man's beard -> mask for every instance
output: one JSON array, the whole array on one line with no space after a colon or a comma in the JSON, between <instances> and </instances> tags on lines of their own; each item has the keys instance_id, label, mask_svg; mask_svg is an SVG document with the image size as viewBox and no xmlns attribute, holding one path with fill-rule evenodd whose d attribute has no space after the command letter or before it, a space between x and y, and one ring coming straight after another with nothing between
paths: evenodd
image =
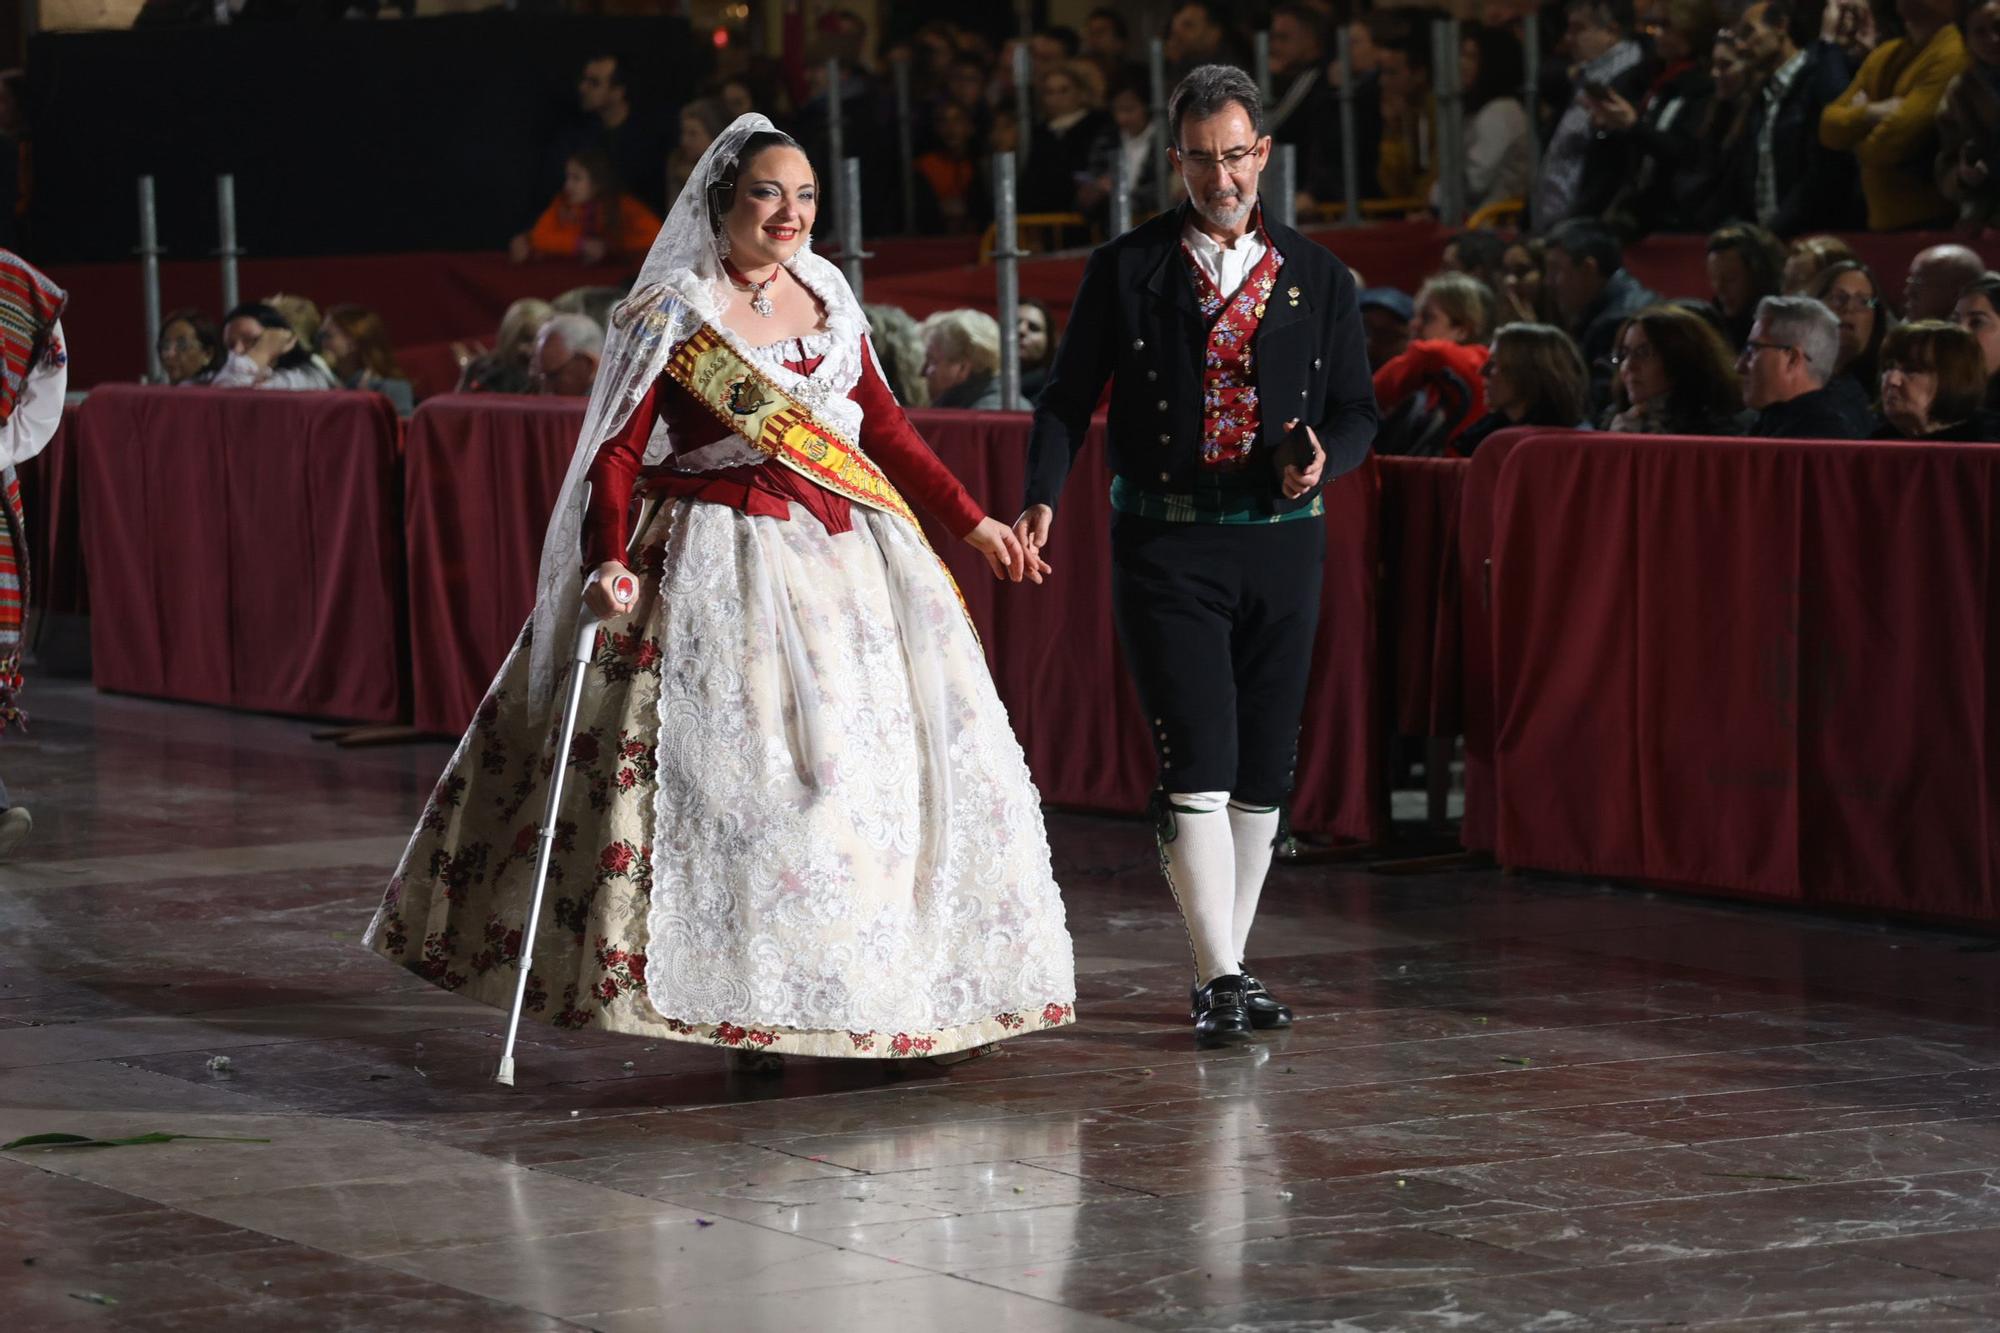
<instances>
[{"instance_id":1,"label":"man's beard","mask_svg":"<svg viewBox=\"0 0 2000 1333\"><path fill-rule=\"evenodd\" d=\"M1203 218L1214 226L1225 229L1233 229L1243 223L1257 203L1257 194L1254 189L1244 190L1239 188L1230 200L1216 201L1212 195L1205 195L1194 200L1194 206Z\"/></svg>"}]
</instances>

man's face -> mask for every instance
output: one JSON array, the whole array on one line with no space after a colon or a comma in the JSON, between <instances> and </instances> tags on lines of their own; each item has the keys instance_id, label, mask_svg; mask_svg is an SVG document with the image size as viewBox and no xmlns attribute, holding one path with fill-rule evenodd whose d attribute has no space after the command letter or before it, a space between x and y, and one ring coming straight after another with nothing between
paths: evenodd
<instances>
[{"instance_id":1,"label":"man's face","mask_svg":"<svg viewBox=\"0 0 2000 1333\"><path fill-rule=\"evenodd\" d=\"M1248 114L1242 106L1231 101L1220 113L1203 119L1184 118L1180 128L1180 143L1173 155L1173 163L1186 185L1188 198L1202 217L1214 226L1230 231L1243 224L1256 204L1258 179L1269 153L1269 138L1259 138Z\"/></svg>"},{"instance_id":2,"label":"man's face","mask_svg":"<svg viewBox=\"0 0 2000 1333\"><path fill-rule=\"evenodd\" d=\"M1604 278L1598 272L1595 260L1576 260L1560 247L1551 246L1547 253L1544 266L1544 279L1550 288L1558 311L1566 321L1575 322L1594 303L1603 290Z\"/></svg>"},{"instance_id":3,"label":"man's face","mask_svg":"<svg viewBox=\"0 0 2000 1333\"><path fill-rule=\"evenodd\" d=\"M1569 9L1567 16L1566 38L1571 58L1579 64L1594 60L1608 51L1619 41L1621 35L1616 28L1605 26L1594 9L1588 5Z\"/></svg>"},{"instance_id":4,"label":"man's face","mask_svg":"<svg viewBox=\"0 0 2000 1333\"><path fill-rule=\"evenodd\" d=\"M1062 62L1066 57L1062 44L1055 37L1044 34L1036 34L1030 41L1031 68L1038 72L1050 69Z\"/></svg>"},{"instance_id":5,"label":"man's face","mask_svg":"<svg viewBox=\"0 0 2000 1333\"><path fill-rule=\"evenodd\" d=\"M1100 16L1091 18L1086 23L1083 36L1085 50L1092 55L1116 58L1123 55L1125 41L1119 36L1117 27L1108 19Z\"/></svg>"},{"instance_id":6,"label":"man's face","mask_svg":"<svg viewBox=\"0 0 2000 1333\"><path fill-rule=\"evenodd\" d=\"M1950 262L1920 255L1912 264L1907 276L1904 294L1904 319L1910 320L1947 320L1960 288L1964 285L1957 266Z\"/></svg>"},{"instance_id":7,"label":"man's face","mask_svg":"<svg viewBox=\"0 0 2000 1333\"><path fill-rule=\"evenodd\" d=\"M607 58L588 62L584 67L578 86L578 99L580 108L587 113L595 114L604 110L617 94L613 82L616 71L616 61Z\"/></svg>"},{"instance_id":8,"label":"man's face","mask_svg":"<svg viewBox=\"0 0 2000 1333\"><path fill-rule=\"evenodd\" d=\"M246 355L257 342L264 332L264 326L255 318L248 316L240 316L229 321L224 328L224 345L231 354Z\"/></svg>"},{"instance_id":9,"label":"man's face","mask_svg":"<svg viewBox=\"0 0 2000 1333\"><path fill-rule=\"evenodd\" d=\"M1215 54L1220 42L1220 32L1210 20L1205 9L1199 6L1188 5L1179 9L1172 18L1165 42L1167 58L1171 61L1204 61Z\"/></svg>"},{"instance_id":10,"label":"man's face","mask_svg":"<svg viewBox=\"0 0 2000 1333\"><path fill-rule=\"evenodd\" d=\"M586 397L590 391L597 364L595 358L587 354L573 353L560 336L546 330L538 338L531 362L530 377L538 392L553 396Z\"/></svg>"},{"instance_id":11,"label":"man's face","mask_svg":"<svg viewBox=\"0 0 2000 1333\"><path fill-rule=\"evenodd\" d=\"M1272 69L1281 74L1294 74L1322 61L1323 55L1319 44L1309 29L1290 13L1273 16L1269 31L1269 50Z\"/></svg>"},{"instance_id":12,"label":"man's face","mask_svg":"<svg viewBox=\"0 0 2000 1333\"><path fill-rule=\"evenodd\" d=\"M1407 350L1411 337L1410 323L1396 312L1379 306L1367 306L1361 312L1367 345L1366 352L1371 371L1378 370L1391 359Z\"/></svg>"},{"instance_id":13,"label":"man's face","mask_svg":"<svg viewBox=\"0 0 2000 1333\"><path fill-rule=\"evenodd\" d=\"M1774 67L1789 35L1781 28L1767 25L1768 6L1759 2L1746 9L1735 28L1736 44L1743 54L1753 65L1766 70Z\"/></svg>"},{"instance_id":14,"label":"man's face","mask_svg":"<svg viewBox=\"0 0 2000 1333\"><path fill-rule=\"evenodd\" d=\"M970 376L971 366L968 361L950 358L944 351L940 339L933 339L926 344L926 355L921 371L932 403L937 403L943 395L965 381Z\"/></svg>"},{"instance_id":15,"label":"man's face","mask_svg":"<svg viewBox=\"0 0 2000 1333\"><path fill-rule=\"evenodd\" d=\"M1759 319L1754 324L1748 341L1738 357L1737 366L1743 387L1745 406L1757 410L1799 395L1791 373L1793 360L1801 354L1777 344L1764 320Z\"/></svg>"}]
</instances>

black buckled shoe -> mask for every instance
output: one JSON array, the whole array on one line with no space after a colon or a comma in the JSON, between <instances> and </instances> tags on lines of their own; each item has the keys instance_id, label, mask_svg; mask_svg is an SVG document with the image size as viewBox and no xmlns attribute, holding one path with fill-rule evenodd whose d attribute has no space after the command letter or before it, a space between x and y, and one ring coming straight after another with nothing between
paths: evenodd
<instances>
[{"instance_id":1,"label":"black buckled shoe","mask_svg":"<svg viewBox=\"0 0 2000 1333\"><path fill-rule=\"evenodd\" d=\"M1245 1009L1254 1028L1259 1031L1289 1028L1293 1022L1293 1013L1288 1007L1277 1001L1257 978L1247 973L1241 975ZM1191 1017L1200 1017L1199 988L1191 984L1190 993Z\"/></svg>"},{"instance_id":2,"label":"black buckled shoe","mask_svg":"<svg viewBox=\"0 0 2000 1333\"><path fill-rule=\"evenodd\" d=\"M1251 1017L1245 1005L1244 977L1226 974L1195 990L1192 1014L1197 1048L1209 1048L1243 1044L1251 1040L1254 1030Z\"/></svg>"}]
</instances>

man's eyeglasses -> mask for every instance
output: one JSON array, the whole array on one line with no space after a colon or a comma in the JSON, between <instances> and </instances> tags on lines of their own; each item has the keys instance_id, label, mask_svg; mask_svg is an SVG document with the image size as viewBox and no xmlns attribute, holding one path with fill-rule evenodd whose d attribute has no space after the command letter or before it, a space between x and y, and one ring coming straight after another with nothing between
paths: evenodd
<instances>
[{"instance_id":1,"label":"man's eyeglasses","mask_svg":"<svg viewBox=\"0 0 2000 1333\"><path fill-rule=\"evenodd\" d=\"M1746 343L1739 355L1739 360L1745 360L1753 358L1758 351L1769 350L1790 351L1795 349L1792 345L1752 340Z\"/></svg>"},{"instance_id":2,"label":"man's eyeglasses","mask_svg":"<svg viewBox=\"0 0 2000 1333\"><path fill-rule=\"evenodd\" d=\"M1176 149L1183 162L1198 169L1210 169L1219 167L1231 174L1238 174L1258 153L1258 145L1228 150L1219 155Z\"/></svg>"}]
</instances>

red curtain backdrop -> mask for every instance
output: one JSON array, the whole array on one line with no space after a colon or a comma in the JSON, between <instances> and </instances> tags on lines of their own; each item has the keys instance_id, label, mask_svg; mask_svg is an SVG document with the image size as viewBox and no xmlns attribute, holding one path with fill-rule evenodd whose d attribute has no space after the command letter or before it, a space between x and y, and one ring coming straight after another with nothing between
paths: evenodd
<instances>
[{"instance_id":1,"label":"red curtain backdrop","mask_svg":"<svg viewBox=\"0 0 2000 1333\"><path fill-rule=\"evenodd\" d=\"M90 577L93 676L102 689L307 716L387 723L408 716L402 668L404 609L397 422L379 395L152 389L113 385L91 393L75 424L84 553Z\"/></svg>"},{"instance_id":2,"label":"red curtain backdrop","mask_svg":"<svg viewBox=\"0 0 2000 1333\"><path fill-rule=\"evenodd\" d=\"M1460 556L1461 505L1469 459L1384 457L1380 459L1384 592L1381 618L1383 635L1391 651L1392 722L1397 733L1414 736L1456 736L1461 731Z\"/></svg>"},{"instance_id":3,"label":"red curtain backdrop","mask_svg":"<svg viewBox=\"0 0 2000 1333\"><path fill-rule=\"evenodd\" d=\"M1954 918L1994 919L2000 860L1999 544L2000 446L1671 439L1540 435L1514 446L1495 487L1493 644L1498 855L1506 864L1683 883L1806 903L1859 905Z\"/></svg>"},{"instance_id":4,"label":"red curtain backdrop","mask_svg":"<svg viewBox=\"0 0 2000 1333\"><path fill-rule=\"evenodd\" d=\"M67 407L56 434L39 454L18 466L29 551L31 605L36 613L87 613L88 599L84 580L79 516L76 442L78 407Z\"/></svg>"}]
</instances>

